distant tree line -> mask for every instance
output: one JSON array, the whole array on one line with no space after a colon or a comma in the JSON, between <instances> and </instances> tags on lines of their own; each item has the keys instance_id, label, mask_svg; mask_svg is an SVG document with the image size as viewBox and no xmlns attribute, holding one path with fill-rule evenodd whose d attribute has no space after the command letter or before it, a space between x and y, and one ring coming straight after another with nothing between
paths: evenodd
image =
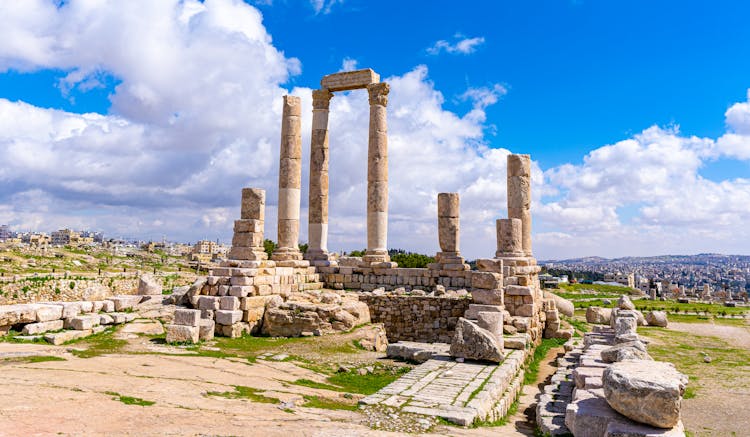
<instances>
[{"instance_id":1,"label":"distant tree line","mask_svg":"<svg viewBox=\"0 0 750 437\"><path fill-rule=\"evenodd\" d=\"M562 275L567 275L570 281L574 278L580 281L582 280L597 281L604 281L604 274L596 272L586 271L574 271L567 269L563 269L549 268L543 267L542 272L558 277Z\"/></svg>"}]
</instances>

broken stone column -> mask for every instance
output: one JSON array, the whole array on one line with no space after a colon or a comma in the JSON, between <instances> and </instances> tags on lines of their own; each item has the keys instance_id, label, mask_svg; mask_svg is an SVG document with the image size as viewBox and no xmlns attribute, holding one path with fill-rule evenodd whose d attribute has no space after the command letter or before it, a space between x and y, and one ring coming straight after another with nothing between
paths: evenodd
<instances>
[{"instance_id":1,"label":"broken stone column","mask_svg":"<svg viewBox=\"0 0 750 437\"><path fill-rule=\"evenodd\" d=\"M276 261L302 260L302 255L298 248L299 240L299 229L301 178L301 98L293 96L284 96L281 135L279 177L278 210L278 236L277 247L274 251L271 258Z\"/></svg>"},{"instance_id":2,"label":"broken stone column","mask_svg":"<svg viewBox=\"0 0 750 437\"><path fill-rule=\"evenodd\" d=\"M446 270L468 270L471 268L464 262L464 258L460 256L459 245L460 230L459 213L459 197L458 193L438 193L438 234L439 244L441 251L436 254L436 264L428 266L433 269Z\"/></svg>"},{"instance_id":3,"label":"broken stone column","mask_svg":"<svg viewBox=\"0 0 750 437\"><path fill-rule=\"evenodd\" d=\"M521 220L521 236L523 251L526 256L532 256L531 231L531 215L530 211L531 199L531 164L530 155L510 154L507 158L507 201L508 215L511 219L515 218Z\"/></svg>"},{"instance_id":4,"label":"broken stone column","mask_svg":"<svg viewBox=\"0 0 750 437\"><path fill-rule=\"evenodd\" d=\"M522 220L515 218L499 219L496 222L497 246L496 257L520 257L525 256L522 240Z\"/></svg>"},{"instance_id":5,"label":"broken stone column","mask_svg":"<svg viewBox=\"0 0 750 437\"><path fill-rule=\"evenodd\" d=\"M263 231L265 212L265 190L253 188L242 188L241 215L241 219L234 222L234 235L232 241L232 247L228 255L229 258L235 260L267 260L267 255L263 248L264 235Z\"/></svg>"},{"instance_id":6,"label":"broken stone column","mask_svg":"<svg viewBox=\"0 0 750 437\"><path fill-rule=\"evenodd\" d=\"M363 258L365 264L389 262L390 258L387 251L388 191L387 124L387 109L388 95L390 88L387 83L375 83L367 86L369 95L370 113L368 152L368 184L367 207L367 249Z\"/></svg>"},{"instance_id":7,"label":"broken stone column","mask_svg":"<svg viewBox=\"0 0 750 437\"><path fill-rule=\"evenodd\" d=\"M309 193L308 248L304 257L317 265L325 265L330 264L330 257L327 249L329 176L328 172L329 158L328 117L330 100L333 94L326 88L312 91L313 103L313 113L310 158Z\"/></svg>"}]
</instances>

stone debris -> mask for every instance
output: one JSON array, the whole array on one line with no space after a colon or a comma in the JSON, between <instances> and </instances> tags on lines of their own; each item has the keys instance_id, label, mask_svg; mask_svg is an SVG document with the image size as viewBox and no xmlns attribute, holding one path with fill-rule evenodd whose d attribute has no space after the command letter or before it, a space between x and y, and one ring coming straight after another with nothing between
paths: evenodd
<instances>
[{"instance_id":1,"label":"stone debris","mask_svg":"<svg viewBox=\"0 0 750 437\"><path fill-rule=\"evenodd\" d=\"M460 318L458 322L453 340L451 344L450 351L451 356L467 359L501 362L504 358L503 345L499 344L495 335L490 331L479 326L474 322L464 318Z\"/></svg>"},{"instance_id":2,"label":"stone debris","mask_svg":"<svg viewBox=\"0 0 750 437\"><path fill-rule=\"evenodd\" d=\"M618 300L617 304L617 308L621 309L622 310L634 310L636 309L630 298L626 295L622 295Z\"/></svg>"},{"instance_id":3,"label":"stone debris","mask_svg":"<svg viewBox=\"0 0 750 437\"><path fill-rule=\"evenodd\" d=\"M627 360L653 360L647 352L646 347L641 341L630 341L612 346L601 351L601 357L604 362L611 363Z\"/></svg>"},{"instance_id":4,"label":"stone debris","mask_svg":"<svg viewBox=\"0 0 750 437\"><path fill-rule=\"evenodd\" d=\"M162 295L162 283L152 275L148 274L144 274L139 278L138 287L138 295Z\"/></svg>"},{"instance_id":5,"label":"stone debris","mask_svg":"<svg viewBox=\"0 0 750 437\"><path fill-rule=\"evenodd\" d=\"M445 343L424 343L403 341L387 345L386 354L389 358L395 358L417 363L422 363L432 358L439 356L448 357L449 355L450 345Z\"/></svg>"},{"instance_id":6,"label":"stone debris","mask_svg":"<svg viewBox=\"0 0 750 437\"><path fill-rule=\"evenodd\" d=\"M605 370L603 376L603 386L605 399L612 408L634 421L662 428L671 428L677 425L680 420L680 412L681 402L688 380L686 376L677 371L672 363L658 362L646 362L633 360L614 363Z\"/></svg>"},{"instance_id":7,"label":"stone debris","mask_svg":"<svg viewBox=\"0 0 750 437\"><path fill-rule=\"evenodd\" d=\"M586 310L586 319L587 323L596 324L604 324L609 325L612 313L612 309L608 308L596 307L588 307Z\"/></svg>"}]
</instances>

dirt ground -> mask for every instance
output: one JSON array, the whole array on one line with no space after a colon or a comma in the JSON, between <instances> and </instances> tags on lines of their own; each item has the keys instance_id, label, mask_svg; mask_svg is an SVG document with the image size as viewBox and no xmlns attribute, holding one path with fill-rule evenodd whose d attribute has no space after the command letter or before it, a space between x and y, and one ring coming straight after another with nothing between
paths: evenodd
<instances>
[{"instance_id":1,"label":"dirt ground","mask_svg":"<svg viewBox=\"0 0 750 437\"><path fill-rule=\"evenodd\" d=\"M740 436L747 435L750 428L750 415L748 408L750 399L750 327L730 326L707 323L670 323L667 331L671 337L658 339L655 345L664 344L671 339L679 345L663 359L673 361L680 370L693 377L687 386L695 390L695 396L683 400L682 417L687 430L694 436ZM706 363L702 360L704 352L713 358L711 363Z\"/></svg>"},{"instance_id":2,"label":"dirt ground","mask_svg":"<svg viewBox=\"0 0 750 437\"><path fill-rule=\"evenodd\" d=\"M0 370L2 377L0 388L0 436L71 435L125 435L154 436L159 435L338 436L403 435L374 430L367 425L364 415L356 411L309 408L301 406L305 395L340 400L343 393L291 384L300 378L323 382L325 376L291 362L258 359L253 362L236 357L187 356L184 349L156 343L143 336L118 335L129 342L118 352L82 359L70 352L83 346L53 346L37 344L0 343ZM431 429L432 435L480 436L489 434L501 436L533 436L533 423L525 412L532 412L537 390L529 385L520 399L520 408L506 426L470 429L441 425ZM260 395L279 399L282 403L268 403L208 394L233 392L236 385L260 389ZM556 355L552 351L540 370L540 380L545 378L555 370L549 365ZM57 361L29 362L24 356L50 356L62 359ZM382 360L382 354L366 353L356 354L356 360ZM291 343L281 347L288 353L298 353L303 344ZM149 405L129 404L123 401L126 397L154 403ZM347 358L347 353L335 358Z\"/></svg>"}]
</instances>

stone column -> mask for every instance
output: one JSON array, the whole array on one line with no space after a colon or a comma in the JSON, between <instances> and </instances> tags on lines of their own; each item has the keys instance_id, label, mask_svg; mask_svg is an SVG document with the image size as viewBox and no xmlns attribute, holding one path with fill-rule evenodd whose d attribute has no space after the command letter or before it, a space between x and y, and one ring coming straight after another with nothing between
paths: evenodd
<instances>
[{"instance_id":1,"label":"stone column","mask_svg":"<svg viewBox=\"0 0 750 437\"><path fill-rule=\"evenodd\" d=\"M531 231L531 215L530 211L531 197L531 166L530 155L522 155L512 154L507 156L507 200L508 214L509 218L516 218L521 220L522 224L522 241L523 251L526 256L532 256Z\"/></svg>"},{"instance_id":2,"label":"stone column","mask_svg":"<svg viewBox=\"0 0 750 437\"><path fill-rule=\"evenodd\" d=\"M387 132L387 113L386 109L390 87L387 83L377 83L368 85L370 112L368 152L368 183L367 206L367 249L363 260L366 264L391 261L387 251L388 190Z\"/></svg>"},{"instance_id":3,"label":"stone column","mask_svg":"<svg viewBox=\"0 0 750 437\"><path fill-rule=\"evenodd\" d=\"M301 98L293 96L283 96L283 103L280 152L277 235L277 246L270 259L277 261L302 260L302 255L298 248L299 241L299 229L301 178Z\"/></svg>"},{"instance_id":4,"label":"stone column","mask_svg":"<svg viewBox=\"0 0 750 437\"><path fill-rule=\"evenodd\" d=\"M263 230L264 226L265 210L265 190L253 188L243 188L242 192L240 220L234 221L234 233L232 243L232 247L228 255L229 259L236 260L247 260L258 261L267 259L267 255L263 248L264 234Z\"/></svg>"},{"instance_id":5,"label":"stone column","mask_svg":"<svg viewBox=\"0 0 750 437\"><path fill-rule=\"evenodd\" d=\"M522 240L522 220L515 218L508 219L500 219L496 221L497 247L496 257L521 257L525 256Z\"/></svg>"},{"instance_id":6,"label":"stone column","mask_svg":"<svg viewBox=\"0 0 750 437\"><path fill-rule=\"evenodd\" d=\"M327 88L312 91L313 103L313 110L310 159L309 192L308 249L304 257L316 264L327 264L330 260L327 248L328 222L328 201L329 179L328 171L329 159L328 117L330 100L333 95Z\"/></svg>"},{"instance_id":7,"label":"stone column","mask_svg":"<svg viewBox=\"0 0 750 437\"><path fill-rule=\"evenodd\" d=\"M468 270L468 265L465 265L463 257L460 256L459 245L460 230L459 213L459 197L458 193L438 193L438 235L441 252L436 254L436 268L443 270Z\"/></svg>"}]
</instances>

